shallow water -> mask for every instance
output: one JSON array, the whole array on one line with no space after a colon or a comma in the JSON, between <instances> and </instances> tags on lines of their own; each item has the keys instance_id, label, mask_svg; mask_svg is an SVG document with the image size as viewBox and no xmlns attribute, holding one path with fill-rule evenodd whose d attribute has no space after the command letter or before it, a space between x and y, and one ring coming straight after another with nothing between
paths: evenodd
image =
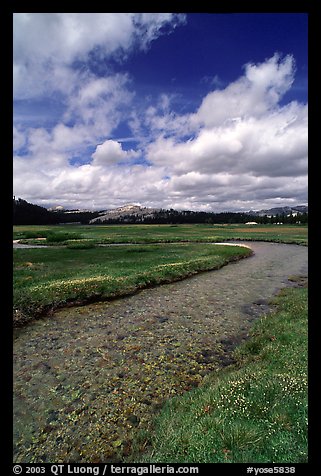
<instances>
[{"instance_id":1,"label":"shallow water","mask_svg":"<svg viewBox=\"0 0 321 476\"><path fill-rule=\"evenodd\" d=\"M18 240L15 240L13 243L13 249L30 249L43 248L47 248L50 246L46 245L31 245L18 243Z\"/></svg>"},{"instance_id":2,"label":"shallow water","mask_svg":"<svg viewBox=\"0 0 321 476\"><path fill-rule=\"evenodd\" d=\"M231 363L231 350L246 337L253 320L268 310L268 301L276 291L289 284L288 275L307 275L308 248L302 246L257 242L247 242L256 255L211 272L206 272L179 282L144 290L135 295L113 301L62 310L45 319L30 323L27 327L15 330L14 337L14 462L115 462L130 451L131 433L146 426L157 409L164 400L198 385L206 374Z\"/></svg>"}]
</instances>

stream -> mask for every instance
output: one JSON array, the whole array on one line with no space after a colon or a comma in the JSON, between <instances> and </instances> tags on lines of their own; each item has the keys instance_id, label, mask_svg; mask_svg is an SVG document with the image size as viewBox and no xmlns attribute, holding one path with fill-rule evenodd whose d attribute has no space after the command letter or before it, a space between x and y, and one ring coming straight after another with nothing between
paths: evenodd
<instances>
[{"instance_id":1,"label":"stream","mask_svg":"<svg viewBox=\"0 0 321 476\"><path fill-rule=\"evenodd\" d=\"M24 328L14 330L13 362L14 378L13 406L14 410L14 463L118 462L131 451L132 433L147 427L155 413L167 399L198 386L207 374L232 363L231 351L246 338L253 321L269 310L269 301L278 290L291 284L287 277L293 275L308 276L308 247L260 242L237 242L251 247L255 253L252 257L229 264L219 270L202 273L182 281L143 290L134 295L108 302L64 309L49 317L32 322Z\"/></svg>"}]
</instances>

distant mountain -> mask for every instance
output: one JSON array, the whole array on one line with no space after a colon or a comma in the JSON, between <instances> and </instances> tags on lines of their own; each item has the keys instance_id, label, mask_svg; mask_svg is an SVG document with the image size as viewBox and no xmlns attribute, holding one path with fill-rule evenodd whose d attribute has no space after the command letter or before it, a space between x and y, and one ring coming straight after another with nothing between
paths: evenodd
<instances>
[{"instance_id":1,"label":"distant mountain","mask_svg":"<svg viewBox=\"0 0 321 476\"><path fill-rule=\"evenodd\" d=\"M161 212L161 209L157 208L149 208L131 204L127 204L127 205L110 210L102 211L99 216L89 221L89 223L95 224L100 223L104 223L117 220L125 222L132 222L134 219L141 222L146 221L144 220L152 218Z\"/></svg>"},{"instance_id":2,"label":"distant mountain","mask_svg":"<svg viewBox=\"0 0 321 476\"><path fill-rule=\"evenodd\" d=\"M267 216L286 215L290 215L290 214L294 215L300 213L300 214L307 213L308 213L308 206L304 205L298 205L296 206L289 207L289 206L280 207L276 207L269 209L265 209L257 211L252 211L246 212L250 215L255 216Z\"/></svg>"},{"instance_id":3,"label":"distant mountain","mask_svg":"<svg viewBox=\"0 0 321 476\"><path fill-rule=\"evenodd\" d=\"M295 217L299 214L308 214L308 206L300 205L291 207L287 206L283 207L277 207L269 209L256 211L250 211L246 213L237 213L227 212L223 213L205 212L168 210L157 208L149 208L131 204L117 208L100 212L98 217L92 219L89 223L94 224L98 224L107 223L111 224L122 223L212 223L246 223L250 217L256 220L263 216L259 221L263 223L269 223L264 219L269 216L274 223L273 217L282 215L284 222L284 217Z\"/></svg>"},{"instance_id":4,"label":"distant mountain","mask_svg":"<svg viewBox=\"0 0 321 476\"><path fill-rule=\"evenodd\" d=\"M254 221L264 224L281 222L284 223L297 223L306 224L308 221L308 206L304 205L300 205L291 207L278 207L265 210L242 212L223 212L219 213L196 211L180 211L172 209L150 208L132 204L128 204L124 206L109 210L101 211L77 210L66 210L60 206L48 210L40 206L29 203L19 198L13 198L13 225L20 225L75 224L92 224L96 225L103 224L172 224L202 223L211 224L219 224L246 223L250 221Z\"/></svg>"},{"instance_id":5,"label":"distant mountain","mask_svg":"<svg viewBox=\"0 0 321 476\"><path fill-rule=\"evenodd\" d=\"M139 205L128 204L128 205L99 213L99 216L92 219L90 223L95 225L104 224L169 224L173 225L179 224L208 223L206 224L241 223L246 223L249 219L249 215L242 213L236 213L230 212L220 213L185 210L181 211L172 209L150 208L138 206Z\"/></svg>"}]
</instances>

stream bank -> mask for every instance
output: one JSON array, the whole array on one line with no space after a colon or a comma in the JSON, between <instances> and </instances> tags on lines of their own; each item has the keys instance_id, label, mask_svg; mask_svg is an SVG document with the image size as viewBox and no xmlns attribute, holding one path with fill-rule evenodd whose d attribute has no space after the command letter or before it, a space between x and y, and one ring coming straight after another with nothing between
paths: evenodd
<instances>
[{"instance_id":1,"label":"stream bank","mask_svg":"<svg viewBox=\"0 0 321 476\"><path fill-rule=\"evenodd\" d=\"M136 295L109 302L61 310L48 319L36 321L14 332L14 462L116 462L130 452L132 432L145 427L164 400L199 385L205 375L231 363L231 350L246 337L253 321L269 309L268 302L275 292L290 284L287 277L295 275L306 276L308 250L304 247L271 243L251 242L250 246L255 252L255 256L228 265L219 270L205 273L181 281L142 291Z\"/></svg>"}]
</instances>

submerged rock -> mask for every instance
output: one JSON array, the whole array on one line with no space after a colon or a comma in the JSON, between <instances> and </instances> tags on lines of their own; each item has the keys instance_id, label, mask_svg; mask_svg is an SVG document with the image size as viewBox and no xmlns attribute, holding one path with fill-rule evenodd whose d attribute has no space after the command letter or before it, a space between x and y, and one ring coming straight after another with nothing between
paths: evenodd
<instances>
[{"instance_id":1,"label":"submerged rock","mask_svg":"<svg viewBox=\"0 0 321 476\"><path fill-rule=\"evenodd\" d=\"M255 255L249 260L244 260L216 271L205 273L183 281L143 291L136 295L111 302L62 310L42 321L35 321L25 329L15 329L14 355L14 441L16 462L68 461L73 462L120 461L129 444L133 430L146 429L166 400L200 384L204 376L221 367L233 363L232 350L246 337L252 322L264 311L266 304L276 290L283 286L287 276L300 274L307 264L307 249L296 246L254 243Z\"/></svg>"}]
</instances>

